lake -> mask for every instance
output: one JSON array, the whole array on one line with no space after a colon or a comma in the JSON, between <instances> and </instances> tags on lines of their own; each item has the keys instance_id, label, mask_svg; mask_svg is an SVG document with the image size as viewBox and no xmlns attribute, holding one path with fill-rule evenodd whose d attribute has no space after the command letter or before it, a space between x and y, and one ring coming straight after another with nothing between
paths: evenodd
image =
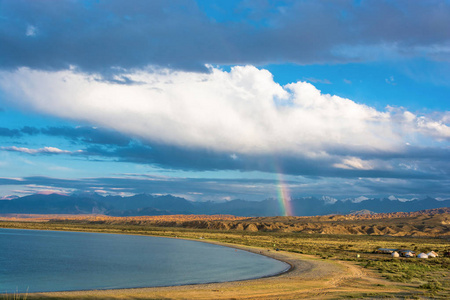
<instances>
[{"instance_id":1,"label":"lake","mask_svg":"<svg viewBox=\"0 0 450 300\"><path fill-rule=\"evenodd\" d=\"M219 282L250 279L278 274L290 268L288 264L260 255L241 250L195 241L157 237L130 235L74 232L9 229L0 229L0 293L34 292L150 287Z\"/></svg>"}]
</instances>

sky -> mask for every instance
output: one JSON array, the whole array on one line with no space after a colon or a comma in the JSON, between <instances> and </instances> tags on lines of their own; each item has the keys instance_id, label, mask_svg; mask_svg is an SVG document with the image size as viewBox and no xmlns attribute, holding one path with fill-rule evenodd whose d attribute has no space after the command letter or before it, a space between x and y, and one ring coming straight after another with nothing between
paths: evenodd
<instances>
[{"instance_id":1,"label":"sky","mask_svg":"<svg viewBox=\"0 0 450 300\"><path fill-rule=\"evenodd\" d=\"M345 1L86 1L0 0L0 199L37 193L62 193L95 192L103 195L172 194L195 201L260 200L275 197L282 187L285 197L326 196L338 198L396 196L408 199L430 196L442 199L450 198L450 1Z\"/></svg>"}]
</instances>

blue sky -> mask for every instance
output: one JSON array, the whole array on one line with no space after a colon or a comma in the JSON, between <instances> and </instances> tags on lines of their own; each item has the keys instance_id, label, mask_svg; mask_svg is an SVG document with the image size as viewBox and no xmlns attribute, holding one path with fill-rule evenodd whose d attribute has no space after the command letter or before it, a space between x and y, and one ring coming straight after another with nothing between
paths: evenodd
<instances>
[{"instance_id":1,"label":"blue sky","mask_svg":"<svg viewBox=\"0 0 450 300\"><path fill-rule=\"evenodd\" d=\"M240 199L259 200L276 196L280 173L291 196L325 195L338 198L365 196L433 197L448 198L450 193L450 1L24 1L0 0L0 197L45 192L71 193L81 191L126 195L139 193L172 194L198 201Z\"/></svg>"}]
</instances>

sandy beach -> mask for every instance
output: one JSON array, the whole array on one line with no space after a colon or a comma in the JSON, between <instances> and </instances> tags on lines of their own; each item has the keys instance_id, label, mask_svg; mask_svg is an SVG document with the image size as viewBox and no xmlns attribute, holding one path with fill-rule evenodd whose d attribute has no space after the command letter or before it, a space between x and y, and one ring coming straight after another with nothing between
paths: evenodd
<instances>
[{"instance_id":1,"label":"sandy beach","mask_svg":"<svg viewBox=\"0 0 450 300\"><path fill-rule=\"evenodd\" d=\"M302 299L333 299L343 296L379 293L395 294L401 292L402 288L381 278L375 274L349 262L327 260L305 255L281 251L268 250L260 248L211 242L217 244L237 248L265 255L285 262L291 265L291 269L287 272L275 276L250 280L229 282L179 286L104 290L38 293L28 294L29 299L41 298L92 299Z\"/></svg>"}]
</instances>

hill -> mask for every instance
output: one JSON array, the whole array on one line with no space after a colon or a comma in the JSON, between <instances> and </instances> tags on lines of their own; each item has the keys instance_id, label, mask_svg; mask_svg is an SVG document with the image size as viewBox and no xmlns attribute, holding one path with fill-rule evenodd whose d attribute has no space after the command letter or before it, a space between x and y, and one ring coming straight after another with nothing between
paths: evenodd
<instances>
[{"instance_id":1,"label":"hill","mask_svg":"<svg viewBox=\"0 0 450 300\"><path fill-rule=\"evenodd\" d=\"M204 229L225 231L270 232L292 232L314 234L361 235L444 237L450 238L450 208L441 208L408 213L397 213L333 215L308 217L257 217L253 218L237 217L229 215L175 215L153 216L116 217L101 215L19 215L4 215L0 220L7 221L31 221L55 223L65 223L119 225L136 225L140 227L171 227L195 229Z\"/></svg>"}]
</instances>

